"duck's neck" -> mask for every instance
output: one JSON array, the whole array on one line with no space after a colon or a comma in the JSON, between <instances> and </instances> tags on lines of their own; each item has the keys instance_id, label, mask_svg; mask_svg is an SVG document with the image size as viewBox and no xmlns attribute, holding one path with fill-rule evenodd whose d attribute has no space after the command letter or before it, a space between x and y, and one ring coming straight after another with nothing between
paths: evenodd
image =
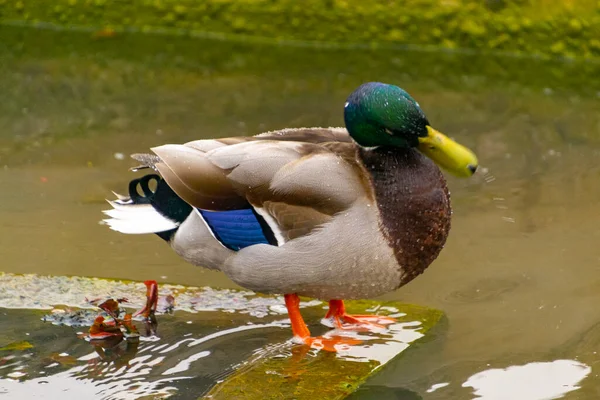
<instances>
[{"instance_id":1,"label":"duck's neck","mask_svg":"<svg viewBox=\"0 0 600 400\"><path fill-rule=\"evenodd\" d=\"M429 159L413 148L380 147L370 149L358 148L359 157L370 176L380 216L381 229L403 271L402 285L406 283L424 271L439 254L449 233L451 211L449 195L444 178L437 166Z\"/></svg>"}]
</instances>

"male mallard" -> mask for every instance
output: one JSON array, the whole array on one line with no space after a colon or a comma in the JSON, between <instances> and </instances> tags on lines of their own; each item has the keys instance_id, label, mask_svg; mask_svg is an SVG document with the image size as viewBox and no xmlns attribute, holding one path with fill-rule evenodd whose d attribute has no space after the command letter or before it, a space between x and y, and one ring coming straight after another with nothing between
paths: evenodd
<instances>
[{"instance_id":1,"label":"male mallard","mask_svg":"<svg viewBox=\"0 0 600 400\"><path fill-rule=\"evenodd\" d=\"M135 169L151 168L159 172L131 181L128 196L109 203L115 208L104 212L112 218L105 221L114 230L125 233L156 233L170 244L176 253L192 264L222 271L241 286L257 292L284 294L295 340L310 345L313 341L300 313L298 295L329 300L328 323L344 328L349 324L368 324L380 318L372 316L351 316L346 314L342 300L374 297L397 289L423 272L441 251L450 229L451 207L446 182L435 163L459 176L470 177L477 169L477 159L472 152L433 129L417 102L404 90L394 85L372 82L361 85L348 97L344 110L346 128L299 128L264 133L257 136L192 141L183 145L168 144L151 149L157 155L139 154L131 156L143 164ZM156 190L149 190L151 180L156 180Z\"/></svg>"}]
</instances>

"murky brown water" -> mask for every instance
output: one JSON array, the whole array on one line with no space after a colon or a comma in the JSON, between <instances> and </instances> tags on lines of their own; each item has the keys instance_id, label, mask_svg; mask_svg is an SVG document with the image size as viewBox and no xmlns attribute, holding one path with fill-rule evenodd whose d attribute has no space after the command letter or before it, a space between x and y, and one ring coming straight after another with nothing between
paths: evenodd
<instances>
[{"instance_id":1,"label":"murky brown water","mask_svg":"<svg viewBox=\"0 0 600 400\"><path fill-rule=\"evenodd\" d=\"M490 369L558 360L579 360L593 370L566 399L594 399L600 397L598 306L600 299L600 165L600 89L595 79L577 75L577 66L565 65L562 77L554 73L562 67L525 60L498 60L489 71L478 67L478 59L417 53L287 49L159 38L120 37L98 42L83 35L0 28L0 61L0 212L0 270L7 272L109 277L226 287L235 287L225 276L183 263L155 236L122 236L98 224L111 190L121 191L132 176L128 155L158 144L219 136L248 135L282 127L342 125L342 102L354 87L367 80L381 80L401 85L419 101L434 126L475 149L485 171L468 181L448 178L455 209L451 236L439 259L417 280L385 298L437 307L447 314L448 332L409 354L413 369L389 367L357 395L361 398L416 398L407 389L427 399L474 398L472 387L461 387L473 374ZM498 385L499 399L545 398L508 385ZM450 384L428 394L427 389L438 382Z\"/></svg>"}]
</instances>

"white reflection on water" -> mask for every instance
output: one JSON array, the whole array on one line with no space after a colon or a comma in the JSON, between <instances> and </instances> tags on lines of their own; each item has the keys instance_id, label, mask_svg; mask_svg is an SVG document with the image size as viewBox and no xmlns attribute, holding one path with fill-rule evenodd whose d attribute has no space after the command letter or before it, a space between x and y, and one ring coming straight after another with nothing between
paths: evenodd
<instances>
[{"instance_id":1,"label":"white reflection on water","mask_svg":"<svg viewBox=\"0 0 600 400\"><path fill-rule=\"evenodd\" d=\"M85 399L133 399L146 396L160 398L173 394L186 386L174 382L196 378L206 365L211 363L212 349L207 349L212 341L228 335L228 340L237 340L244 332L259 329L283 328L289 330L290 320L286 318L261 324L251 323L201 336L177 335L177 340L167 341L157 336L140 336L137 343L125 341L90 354L74 353L72 359L49 364L56 368L48 369L48 365L37 366L28 360L4 358L8 365L0 365L0 394L8 394L13 398L26 399L38 396L45 398L70 398L74 396ZM46 309L61 305L50 320L57 325L86 326L85 318L80 318L82 309L91 306L85 299L108 295L112 298L128 297L131 308L138 308L145 304L143 284L133 282L119 282L78 277L44 277L33 275L20 276L0 273L0 307L22 307ZM161 298L170 295L175 299L174 308L177 313L208 311L247 314L255 319L270 316L281 317L283 298L261 297L249 292L165 285L161 285ZM410 343L422 337L420 321L393 323L385 328L359 333L343 330L328 331L324 336L349 336L361 340L360 344L343 348L336 346L338 359L356 362L378 361L380 367L406 349ZM293 340L269 347L264 352L259 349L254 354L259 357L292 356ZM377 306L375 311L383 310L397 318L406 315L393 307ZM322 301L301 302L301 308L322 306ZM21 303L15 300L22 291L33 294ZM97 314L95 309L88 312L92 322ZM66 362L80 363L72 366ZM65 306L77 308L71 310Z\"/></svg>"},{"instance_id":2,"label":"white reflection on water","mask_svg":"<svg viewBox=\"0 0 600 400\"><path fill-rule=\"evenodd\" d=\"M186 358L170 357L166 354L178 350L192 348L223 336L234 335L249 330L288 326L289 320L285 319L264 324L250 324L229 329L210 334L197 339L187 338L174 343L150 344L146 347L142 347L135 357L129 361L129 367L114 368L110 363L99 362L98 354L94 352L78 357L77 360L86 363L55 374L46 374L23 380L5 378L0 380L0 394L9 394L14 399L49 398L108 399L123 400L136 399L147 395L158 399L177 393L177 387L173 386L175 381L191 379L195 376L193 365L196 361L210 357L211 352L203 349L186 353ZM410 343L424 336L417 330L421 327L419 321L390 324L385 332L359 334L348 331L341 332L336 330L330 331L325 336L341 334L363 340L362 344L339 350L337 356L349 361L362 362L377 360L382 365L408 347ZM21 362L10 365L14 371L20 369Z\"/></svg>"},{"instance_id":3,"label":"white reflection on water","mask_svg":"<svg viewBox=\"0 0 600 400\"><path fill-rule=\"evenodd\" d=\"M425 392L430 393L431 393L437 390L445 387L449 385L449 383L447 382L444 382L440 383L434 384Z\"/></svg>"},{"instance_id":4,"label":"white reflection on water","mask_svg":"<svg viewBox=\"0 0 600 400\"><path fill-rule=\"evenodd\" d=\"M194 378L196 374L192 370L192 363L210 356L211 352L206 350L193 352L182 360L178 357L165 357L164 353L175 350L183 341L164 348L166 344L156 346L152 344L143 349L128 363L129 367L114 368L111 363L99 363L98 353L94 352L76 359L87 363L58 373L24 380L10 379L10 373L6 375L9 379L0 379L0 395L7 394L16 399L51 398L74 399L95 399L128 400L148 396L158 399L168 397L177 392L177 388L171 385L176 381ZM217 332L192 341L187 348L205 343L209 340L253 329L261 329L286 326L286 320L263 324L255 324L242 326ZM16 362L8 366L14 371L21 368L21 362ZM19 378L28 374L22 372ZM163 378L157 377L167 375Z\"/></svg>"},{"instance_id":5,"label":"white reflection on water","mask_svg":"<svg viewBox=\"0 0 600 400\"><path fill-rule=\"evenodd\" d=\"M373 334L359 334L355 332L334 330L327 332L323 337L330 337L338 335L349 337L362 340L362 344L347 346L343 345L339 346L335 346L337 351L337 356L349 361L361 362L378 361L382 366L403 351L408 348L411 343L424 336L419 330L422 322L416 321L408 321L410 322L395 323L388 325L384 331Z\"/></svg>"},{"instance_id":6,"label":"white reflection on water","mask_svg":"<svg viewBox=\"0 0 600 400\"><path fill-rule=\"evenodd\" d=\"M552 362L535 362L520 366L513 366L503 369L491 369L480 372L470 377L462 386L475 388L476 399L495 400L540 400L557 399L569 392L579 389L578 383L591 373L591 368L585 364L572 360L556 360Z\"/></svg>"},{"instance_id":7,"label":"white reflection on water","mask_svg":"<svg viewBox=\"0 0 600 400\"><path fill-rule=\"evenodd\" d=\"M186 371L190 369L190 364L193 362L210 355L210 351L202 351L191 356L179 362L176 366L169 369L162 373L162 375L171 375L177 373Z\"/></svg>"},{"instance_id":8,"label":"white reflection on water","mask_svg":"<svg viewBox=\"0 0 600 400\"><path fill-rule=\"evenodd\" d=\"M177 391L174 387L164 385L175 380L188 379L190 377L180 377L150 381L135 380L121 376L116 379L110 376L103 380L99 381L77 378L78 374L85 374L89 366L82 365L54 375L41 377L21 382L9 379L0 379L0 394L10 394L11 398L20 399L31 399L35 398L52 399L104 399L125 400L136 399L151 394L158 398L165 397Z\"/></svg>"},{"instance_id":9,"label":"white reflection on water","mask_svg":"<svg viewBox=\"0 0 600 400\"><path fill-rule=\"evenodd\" d=\"M181 345L189 341L188 346L189 348L216 338L230 334L249 330L266 328L271 327L282 327L282 328L287 326L286 322L290 320L285 320L264 324L250 324L233 328L220 331L207 335L206 335L199 339L187 338L181 340L169 346L159 353L167 353L171 352L176 349ZM155 349L156 351L164 346L160 346Z\"/></svg>"}]
</instances>

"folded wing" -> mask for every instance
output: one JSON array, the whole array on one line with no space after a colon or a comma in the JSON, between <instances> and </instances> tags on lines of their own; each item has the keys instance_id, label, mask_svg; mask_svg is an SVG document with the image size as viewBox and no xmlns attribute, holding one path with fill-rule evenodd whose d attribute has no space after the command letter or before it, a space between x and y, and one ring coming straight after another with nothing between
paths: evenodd
<instances>
[{"instance_id":1,"label":"folded wing","mask_svg":"<svg viewBox=\"0 0 600 400\"><path fill-rule=\"evenodd\" d=\"M238 210L249 210L257 219L257 223L271 231L265 234L266 242L281 245L287 241L307 234L331 220L334 215L349 208L358 197L364 194L367 189L357 172L361 167L355 160L355 145L349 140L346 131L337 130L304 134L291 129L287 135L275 132L252 138L234 138L191 142L183 145L165 145L151 149L161 160L153 165L177 194L204 215L208 212L228 212ZM250 217L247 211L209 216L222 225L232 217L231 225L220 227L221 231L235 236L240 240L241 219L235 219L243 214L246 222ZM309 138L305 141L291 140L278 140L283 137L289 139ZM257 227L247 227L248 233Z\"/></svg>"}]
</instances>

